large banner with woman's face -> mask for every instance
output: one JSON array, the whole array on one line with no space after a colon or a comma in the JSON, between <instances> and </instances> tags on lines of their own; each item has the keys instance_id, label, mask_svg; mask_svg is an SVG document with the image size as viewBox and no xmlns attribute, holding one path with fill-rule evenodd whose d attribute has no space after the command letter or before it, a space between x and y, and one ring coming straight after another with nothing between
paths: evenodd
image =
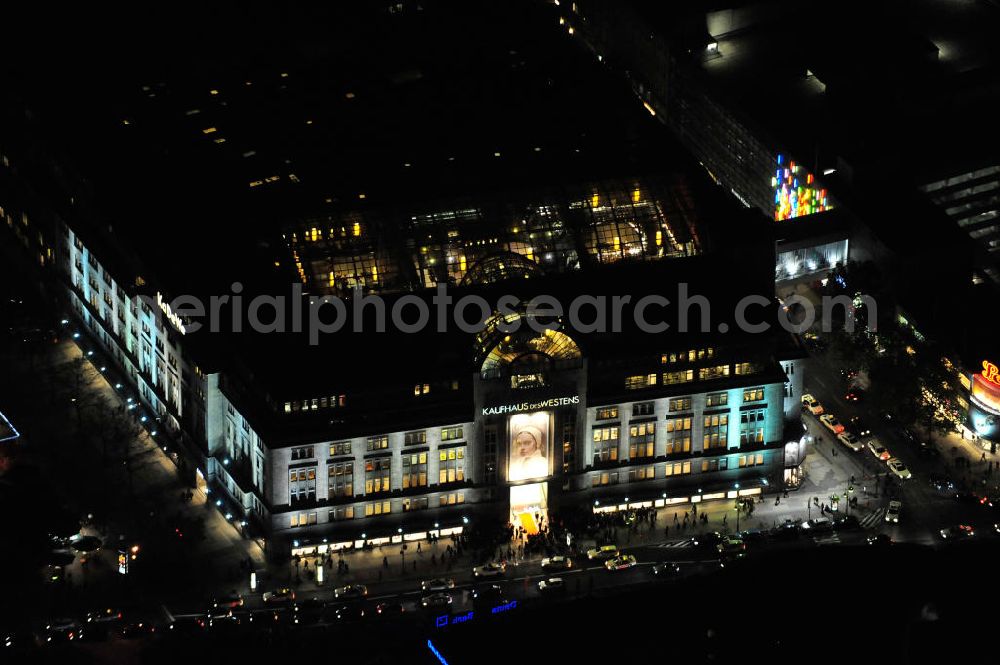
<instances>
[{"instance_id":1,"label":"large banner with woman's face","mask_svg":"<svg viewBox=\"0 0 1000 665\"><path fill-rule=\"evenodd\" d=\"M547 411L528 414L516 414L511 416L509 421L510 445L508 480L513 482L545 477L549 475L548 451L549 447L549 425L550 415Z\"/></svg>"}]
</instances>

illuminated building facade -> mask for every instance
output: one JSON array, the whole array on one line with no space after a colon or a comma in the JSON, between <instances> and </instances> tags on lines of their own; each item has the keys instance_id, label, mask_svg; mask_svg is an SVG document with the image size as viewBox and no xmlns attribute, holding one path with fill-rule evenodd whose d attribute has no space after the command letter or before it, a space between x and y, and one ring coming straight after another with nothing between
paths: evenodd
<instances>
[{"instance_id":1,"label":"illuminated building facade","mask_svg":"<svg viewBox=\"0 0 1000 665\"><path fill-rule=\"evenodd\" d=\"M774 202L774 218L779 221L821 212L831 208L828 191L819 185L814 176L793 160L786 160L782 154L777 155L775 176L770 180L775 191Z\"/></svg>"},{"instance_id":2,"label":"illuminated building facade","mask_svg":"<svg viewBox=\"0 0 1000 665\"><path fill-rule=\"evenodd\" d=\"M499 199L469 200L406 215L370 209L338 213L319 218L305 218L286 230L285 237L305 286L311 291L346 296L358 287L365 293L385 293L432 288L439 284L456 286L500 281L510 276L536 276L625 261L653 260L694 255L702 250L695 226L696 212L691 188L683 180L665 181L656 177L627 181L610 181L533 193L518 192Z\"/></svg>"},{"instance_id":3,"label":"illuminated building facade","mask_svg":"<svg viewBox=\"0 0 1000 665\"><path fill-rule=\"evenodd\" d=\"M458 21L455 7L405 3L404 9L346 8L366 13L363 21L317 20L318 43L379 56L333 78L344 55L319 49L282 48L239 34L239 43L261 43L260 62L277 63L248 73L225 51L212 66L177 61L177 75L156 80L124 67L98 96L69 74L25 77L32 113L2 90L0 200L7 229L41 260L81 339L123 376L120 389L178 446L167 446L186 481L203 486L224 515L275 543L274 551L410 539L457 529L484 513L537 529L536 511L655 504L755 493L786 478L784 424L797 418L802 368L770 337L718 341L634 333L615 338L561 328L541 335L503 335L490 325L481 333L428 338L333 337L314 353L293 340L193 333L169 304L180 293L211 297L240 282L246 297L297 284L309 294L427 295L438 284L487 295L519 285L578 294L615 287L618 293L661 292L665 268L671 280L708 284L725 295L742 288L773 295L774 223L733 201L639 104L618 102L621 85L575 45L566 50L543 21L522 20L535 6L495 9L489 34L456 28L484 20L480 6ZM474 64L446 57L386 75L386 63L405 62L429 43L453 45L455 52L483 54ZM763 179L751 195L730 185L743 202L772 194ZM85 94L96 102L80 110L61 97ZM63 144L70 157L45 148Z\"/></svg>"}]
</instances>

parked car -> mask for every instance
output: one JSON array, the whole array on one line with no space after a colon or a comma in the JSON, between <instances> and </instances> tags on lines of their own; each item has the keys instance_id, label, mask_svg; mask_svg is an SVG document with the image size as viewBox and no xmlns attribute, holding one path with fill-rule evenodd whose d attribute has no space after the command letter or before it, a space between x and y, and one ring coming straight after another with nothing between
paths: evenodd
<instances>
[{"instance_id":1,"label":"parked car","mask_svg":"<svg viewBox=\"0 0 1000 665\"><path fill-rule=\"evenodd\" d=\"M46 643L65 643L81 639L83 630L81 624L75 620L70 618L58 618L51 621L45 626L44 637Z\"/></svg>"},{"instance_id":2,"label":"parked car","mask_svg":"<svg viewBox=\"0 0 1000 665\"><path fill-rule=\"evenodd\" d=\"M958 503L970 505L982 505L985 501L986 498L974 492L966 491L962 491L960 492L955 492L953 497Z\"/></svg>"},{"instance_id":3,"label":"parked car","mask_svg":"<svg viewBox=\"0 0 1000 665\"><path fill-rule=\"evenodd\" d=\"M868 536L867 541L868 545L882 546L891 545L893 542L890 536L884 533L879 533Z\"/></svg>"},{"instance_id":4,"label":"parked car","mask_svg":"<svg viewBox=\"0 0 1000 665\"><path fill-rule=\"evenodd\" d=\"M610 571L626 570L637 565L637 561L635 555L626 554L610 559L605 562L605 568Z\"/></svg>"},{"instance_id":5,"label":"parked car","mask_svg":"<svg viewBox=\"0 0 1000 665\"><path fill-rule=\"evenodd\" d=\"M840 369L839 374L841 378L845 383L845 384L850 385L855 379L857 377L858 371L854 369Z\"/></svg>"},{"instance_id":6,"label":"parked car","mask_svg":"<svg viewBox=\"0 0 1000 665\"><path fill-rule=\"evenodd\" d=\"M897 458L892 458L887 461L887 465L891 472L899 478L903 480L912 478L912 474L903 462Z\"/></svg>"},{"instance_id":7,"label":"parked car","mask_svg":"<svg viewBox=\"0 0 1000 665\"><path fill-rule=\"evenodd\" d=\"M83 624L85 631L85 636L82 636L88 641L102 641L107 639L113 634L119 633L123 624L123 615L121 611L113 608L105 608L100 610L89 612L85 617Z\"/></svg>"},{"instance_id":8,"label":"parked car","mask_svg":"<svg viewBox=\"0 0 1000 665\"><path fill-rule=\"evenodd\" d=\"M861 416L854 416L849 419L850 428L861 438L871 436L872 433L870 428Z\"/></svg>"},{"instance_id":9,"label":"parked car","mask_svg":"<svg viewBox=\"0 0 1000 665\"><path fill-rule=\"evenodd\" d=\"M860 387L856 387L851 389L845 394L844 399L851 402L859 402L864 400L866 394L864 390Z\"/></svg>"},{"instance_id":10,"label":"parked car","mask_svg":"<svg viewBox=\"0 0 1000 665\"><path fill-rule=\"evenodd\" d=\"M765 530L752 529L740 532L738 535L748 546L748 547L754 544L767 542L771 538L769 531Z\"/></svg>"},{"instance_id":11,"label":"parked car","mask_svg":"<svg viewBox=\"0 0 1000 665\"><path fill-rule=\"evenodd\" d=\"M802 523L801 527L803 531L812 535L832 532L834 527L832 520L825 517L817 517Z\"/></svg>"},{"instance_id":12,"label":"parked car","mask_svg":"<svg viewBox=\"0 0 1000 665\"><path fill-rule=\"evenodd\" d=\"M771 539L778 541L793 540L799 538L801 531L801 520L787 520L786 522L773 528L770 533Z\"/></svg>"},{"instance_id":13,"label":"parked car","mask_svg":"<svg viewBox=\"0 0 1000 665\"><path fill-rule=\"evenodd\" d=\"M814 398L811 394L804 394L801 398L801 404L804 409L817 416L823 414L824 409L820 402Z\"/></svg>"},{"instance_id":14,"label":"parked car","mask_svg":"<svg viewBox=\"0 0 1000 665\"><path fill-rule=\"evenodd\" d=\"M614 558L620 554L617 545L605 545L600 547L588 550L587 557L590 560L606 560Z\"/></svg>"},{"instance_id":15,"label":"parked car","mask_svg":"<svg viewBox=\"0 0 1000 665\"><path fill-rule=\"evenodd\" d=\"M375 607L376 616L387 617L395 616L405 613L405 607L401 602L395 601L388 601L386 602L378 603Z\"/></svg>"},{"instance_id":16,"label":"parked car","mask_svg":"<svg viewBox=\"0 0 1000 665\"><path fill-rule=\"evenodd\" d=\"M662 562L652 566L652 572L655 576L665 578L671 578L676 577L680 574L681 568L679 564L675 562Z\"/></svg>"},{"instance_id":17,"label":"parked car","mask_svg":"<svg viewBox=\"0 0 1000 665\"><path fill-rule=\"evenodd\" d=\"M541 566L544 571L562 571L572 568L572 561L570 558L563 556L554 556L550 557L542 558Z\"/></svg>"},{"instance_id":18,"label":"parked car","mask_svg":"<svg viewBox=\"0 0 1000 665\"><path fill-rule=\"evenodd\" d=\"M837 435L838 441L855 452L860 452L863 448L863 444L858 436L851 432L846 431Z\"/></svg>"},{"instance_id":19,"label":"parked car","mask_svg":"<svg viewBox=\"0 0 1000 665\"><path fill-rule=\"evenodd\" d=\"M445 591L455 587L455 582L453 579L443 578L434 578L436 579L426 580L421 582L421 591Z\"/></svg>"},{"instance_id":20,"label":"parked car","mask_svg":"<svg viewBox=\"0 0 1000 665\"><path fill-rule=\"evenodd\" d=\"M885 521L887 522L898 523L902 504L898 499L890 501L885 514Z\"/></svg>"},{"instance_id":21,"label":"parked car","mask_svg":"<svg viewBox=\"0 0 1000 665\"><path fill-rule=\"evenodd\" d=\"M368 590L366 586L361 584L352 584L334 589L334 599L352 599L362 598L368 595Z\"/></svg>"},{"instance_id":22,"label":"parked car","mask_svg":"<svg viewBox=\"0 0 1000 665\"><path fill-rule=\"evenodd\" d=\"M932 474L929 478L930 485L939 491L948 492L955 490L955 485L953 481L944 475L938 474Z\"/></svg>"},{"instance_id":23,"label":"parked car","mask_svg":"<svg viewBox=\"0 0 1000 665\"><path fill-rule=\"evenodd\" d=\"M289 605L295 600L295 592L289 588L281 588L271 591L263 592L262 599L265 605L272 606L285 605Z\"/></svg>"},{"instance_id":24,"label":"parked car","mask_svg":"<svg viewBox=\"0 0 1000 665\"><path fill-rule=\"evenodd\" d=\"M503 588L497 584L490 584L474 588L472 592L472 598L474 603L483 603L498 604L503 602L505 595Z\"/></svg>"},{"instance_id":25,"label":"parked car","mask_svg":"<svg viewBox=\"0 0 1000 665\"><path fill-rule=\"evenodd\" d=\"M943 529L940 532L941 537L946 540L958 540L974 536L975 532L972 526L968 525L954 525Z\"/></svg>"},{"instance_id":26,"label":"parked car","mask_svg":"<svg viewBox=\"0 0 1000 665\"><path fill-rule=\"evenodd\" d=\"M823 425L836 434L842 433L845 429L844 425L832 414L824 414L819 418Z\"/></svg>"},{"instance_id":27,"label":"parked car","mask_svg":"<svg viewBox=\"0 0 1000 665\"><path fill-rule=\"evenodd\" d=\"M537 586L541 595L557 595L565 592L566 588L564 580L561 578L555 577L545 579L538 582Z\"/></svg>"},{"instance_id":28,"label":"parked car","mask_svg":"<svg viewBox=\"0 0 1000 665\"><path fill-rule=\"evenodd\" d=\"M204 616L184 616L175 618L167 627L167 632L171 635L182 638L186 636L191 636L203 633L207 626L206 621Z\"/></svg>"},{"instance_id":29,"label":"parked car","mask_svg":"<svg viewBox=\"0 0 1000 665\"><path fill-rule=\"evenodd\" d=\"M451 595L444 593L436 593L423 597L421 600L421 605L425 608L441 608L450 606L452 604L453 600Z\"/></svg>"},{"instance_id":30,"label":"parked car","mask_svg":"<svg viewBox=\"0 0 1000 665\"><path fill-rule=\"evenodd\" d=\"M725 560L733 560L741 558L746 555L746 545L741 539L733 537L725 539L717 545L717 551L720 557Z\"/></svg>"},{"instance_id":31,"label":"parked car","mask_svg":"<svg viewBox=\"0 0 1000 665\"><path fill-rule=\"evenodd\" d=\"M338 622L342 622L357 621L363 618L365 614L364 609L361 604L356 603L340 606L335 610L334 615ZM450 604L450 596L447 596L448 599Z\"/></svg>"},{"instance_id":32,"label":"parked car","mask_svg":"<svg viewBox=\"0 0 1000 665\"><path fill-rule=\"evenodd\" d=\"M502 576L505 571L505 564L501 563L487 563L487 564L473 568L473 575L478 578L497 577Z\"/></svg>"},{"instance_id":33,"label":"parked car","mask_svg":"<svg viewBox=\"0 0 1000 665\"><path fill-rule=\"evenodd\" d=\"M217 597L213 601L213 607L217 608L221 607L223 608L234 609L244 605L244 599L240 594L234 591L232 591L227 594Z\"/></svg>"},{"instance_id":34,"label":"parked car","mask_svg":"<svg viewBox=\"0 0 1000 665\"><path fill-rule=\"evenodd\" d=\"M889 460L891 456L888 450L876 439L872 439L868 441L867 446L870 452L878 459L884 461Z\"/></svg>"},{"instance_id":35,"label":"parked car","mask_svg":"<svg viewBox=\"0 0 1000 665\"><path fill-rule=\"evenodd\" d=\"M710 532L696 535L692 538L692 542L695 547L715 551L716 547L723 539L722 533L717 532Z\"/></svg>"},{"instance_id":36,"label":"parked car","mask_svg":"<svg viewBox=\"0 0 1000 665\"><path fill-rule=\"evenodd\" d=\"M833 519L833 526L835 530L844 531L860 528L860 523L854 515L843 515Z\"/></svg>"}]
</instances>

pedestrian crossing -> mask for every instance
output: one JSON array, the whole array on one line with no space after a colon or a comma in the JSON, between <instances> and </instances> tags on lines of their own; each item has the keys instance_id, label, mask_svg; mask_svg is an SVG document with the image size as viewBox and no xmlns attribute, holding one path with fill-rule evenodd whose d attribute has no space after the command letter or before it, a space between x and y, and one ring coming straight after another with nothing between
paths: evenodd
<instances>
[{"instance_id":1,"label":"pedestrian crossing","mask_svg":"<svg viewBox=\"0 0 1000 665\"><path fill-rule=\"evenodd\" d=\"M858 519L860 527L866 529L878 528L883 523L885 512L885 508L879 508ZM692 538L685 538L685 539L661 543L654 545L657 548L666 548L677 549L694 547L694 543ZM820 536L812 536L817 543L831 544L840 542L837 532L833 532Z\"/></svg>"},{"instance_id":2,"label":"pedestrian crossing","mask_svg":"<svg viewBox=\"0 0 1000 665\"><path fill-rule=\"evenodd\" d=\"M878 526L883 522L885 513L885 508L880 508L858 520L862 528L873 528Z\"/></svg>"}]
</instances>

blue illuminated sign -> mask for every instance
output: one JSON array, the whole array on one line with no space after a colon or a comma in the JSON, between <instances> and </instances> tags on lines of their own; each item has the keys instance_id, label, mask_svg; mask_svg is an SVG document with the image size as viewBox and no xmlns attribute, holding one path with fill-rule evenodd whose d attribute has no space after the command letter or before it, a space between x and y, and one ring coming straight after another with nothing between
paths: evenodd
<instances>
[{"instance_id":1,"label":"blue illuminated sign","mask_svg":"<svg viewBox=\"0 0 1000 665\"><path fill-rule=\"evenodd\" d=\"M436 627L440 628L461 623L472 621L474 618L474 612L472 611L467 612L467 613L451 617L450 615L442 615L435 618L435 623Z\"/></svg>"},{"instance_id":2,"label":"blue illuminated sign","mask_svg":"<svg viewBox=\"0 0 1000 665\"><path fill-rule=\"evenodd\" d=\"M442 665L448 665L447 660L443 656L436 648L430 639L427 640L427 645L430 650L436 657Z\"/></svg>"},{"instance_id":3,"label":"blue illuminated sign","mask_svg":"<svg viewBox=\"0 0 1000 665\"><path fill-rule=\"evenodd\" d=\"M494 607L491 611L492 614L497 614L513 610L517 608L517 600L513 600L509 602L499 606Z\"/></svg>"}]
</instances>

